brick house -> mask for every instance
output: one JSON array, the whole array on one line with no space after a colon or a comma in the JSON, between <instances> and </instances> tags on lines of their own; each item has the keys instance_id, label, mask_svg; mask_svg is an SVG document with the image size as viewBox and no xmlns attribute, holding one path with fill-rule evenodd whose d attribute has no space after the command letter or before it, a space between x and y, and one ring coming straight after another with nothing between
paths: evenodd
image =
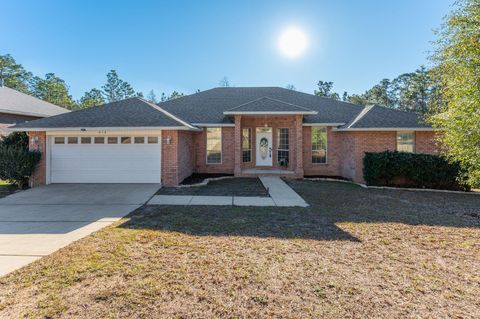
<instances>
[{"instance_id":1,"label":"brick house","mask_svg":"<svg viewBox=\"0 0 480 319\"><path fill-rule=\"evenodd\" d=\"M362 160L365 152L391 150L421 153L436 153L433 128L422 122L419 115L378 106L361 106L281 88L252 87L248 88L216 88L155 105L139 98L133 98L104 105L16 125L12 130L29 132L31 148L40 150L45 155L31 180L34 185L53 183L161 183L167 186L174 186L193 173L219 173L240 176L274 175L295 178L307 176L324 176L341 177L363 183Z\"/></svg>"},{"instance_id":2,"label":"brick house","mask_svg":"<svg viewBox=\"0 0 480 319\"><path fill-rule=\"evenodd\" d=\"M15 90L2 85L2 79L0 79L0 137L8 134L7 128L13 125L24 122L69 112L69 111L63 108Z\"/></svg>"}]
</instances>

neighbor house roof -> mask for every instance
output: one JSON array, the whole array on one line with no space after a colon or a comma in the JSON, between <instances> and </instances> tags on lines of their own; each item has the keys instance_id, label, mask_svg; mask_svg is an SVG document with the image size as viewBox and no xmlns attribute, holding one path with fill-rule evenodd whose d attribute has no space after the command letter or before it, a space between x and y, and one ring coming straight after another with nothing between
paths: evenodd
<instances>
[{"instance_id":1,"label":"neighbor house roof","mask_svg":"<svg viewBox=\"0 0 480 319\"><path fill-rule=\"evenodd\" d=\"M44 101L29 95L4 86L0 86L0 113L16 114L37 117L46 117L69 112L69 110Z\"/></svg>"},{"instance_id":2,"label":"neighbor house roof","mask_svg":"<svg viewBox=\"0 0 480 319\"><path fill-rule=\"evenodd\" d=\"M131 98L123 100L98 106L71 112L72 113L58 115L46 118L15 125L12 129L17 130L33 128L43 128L48 129L65 128L143 128L184 127L194 129L194 127L157 106L139 98Z\"/></svg>"},{"instance_id":3,"label":"neighbor house roof","mask_svg":"<svg viewBox=\"0 0 480 319\"><path fill-rule=\"evenodd\" d=\"M425 129L432 128L423 122L418 114L412 113L376 106L365 107L349 103L277 87L236 87L234 88L216 88L164 102L155 105L139 98L133 98L83 110L17 125L13 129L31 128L102 127L176 127L180 126L192 129L196 127L222 125L233 126L233 114L304 114L304 125L326 125L335 126L340 130Z\"/></svg>"}]
</instances>

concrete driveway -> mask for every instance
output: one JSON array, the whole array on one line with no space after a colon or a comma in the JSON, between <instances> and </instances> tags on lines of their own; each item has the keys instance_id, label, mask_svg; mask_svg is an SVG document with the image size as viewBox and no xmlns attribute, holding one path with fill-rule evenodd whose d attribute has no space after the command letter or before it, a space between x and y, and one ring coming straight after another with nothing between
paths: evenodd
<instances>
[{"instance_id":1,"label":"concrete driveway","mask_svg":"<svg viewBox=\"0 0 480 319\"><path fill-rule=\"evenodd\" d=\"M52 184L20 192L0 199L0 277L55 251L116 221L142 205L152 197L159 188L160 184Z\"/></svg>"}]
</instances>

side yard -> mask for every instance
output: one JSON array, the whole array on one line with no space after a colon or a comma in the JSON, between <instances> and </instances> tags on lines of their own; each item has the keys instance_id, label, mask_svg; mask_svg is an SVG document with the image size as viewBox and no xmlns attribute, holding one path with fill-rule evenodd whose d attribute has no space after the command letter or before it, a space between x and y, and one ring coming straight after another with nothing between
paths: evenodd
<instances>
[{"instance_id":1,"label":"side yard","mask_svg":"<svg viewBox=\"0 0 480 319\"><path fill-rule=\"evenodd\" d=\"M267 317L286 318L479 318L480 311L480 196L476 195L368 189L345 183L304 181L287 181L312 206L307 208L189 206L143 206L119 222L73 244L0 280L0 317L105 318L113 317L146 318L263 318Z\"/></svg>"}]
</instances>

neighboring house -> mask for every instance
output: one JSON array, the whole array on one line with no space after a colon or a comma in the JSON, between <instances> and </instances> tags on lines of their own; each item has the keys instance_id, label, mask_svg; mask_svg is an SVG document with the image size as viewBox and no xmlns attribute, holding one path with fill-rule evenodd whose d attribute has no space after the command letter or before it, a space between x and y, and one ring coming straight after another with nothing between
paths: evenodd
<instances>
[{"instance_id":1,"label":"neighboring house","mask_svg":"<svg viewBox=\"0 0 480 319\"><path fill-rule=\"evenodd\" d=\"M69 112L69 111L63 108L15 90L1 85L1 78L0 80L0 136L8 134L6 128L15 124L38 119Z\"/></svg>"},{"instance_id":2,"label":"neighboring house","mask_svg":"<svg viewBox=\"0 0 480 319\"><path fill-rule=\"evenodd\" d=\"M243 176L273 175L297 178L305 176L339 176L363 183L363 156L366 151L394 150L421 153L435 153L434 130L421 121L419 115L377 106L365 107L281 88L252 87L248 88L216 88L155 105L139 98L132 98L100 106L16 125L12 130L29 132L31 149L38 149L46 155L32 179L33 184L58 183L118 182L159 183L168 186L174 186L193 173L222 173Z\"/></svg>"}]
</instances>

